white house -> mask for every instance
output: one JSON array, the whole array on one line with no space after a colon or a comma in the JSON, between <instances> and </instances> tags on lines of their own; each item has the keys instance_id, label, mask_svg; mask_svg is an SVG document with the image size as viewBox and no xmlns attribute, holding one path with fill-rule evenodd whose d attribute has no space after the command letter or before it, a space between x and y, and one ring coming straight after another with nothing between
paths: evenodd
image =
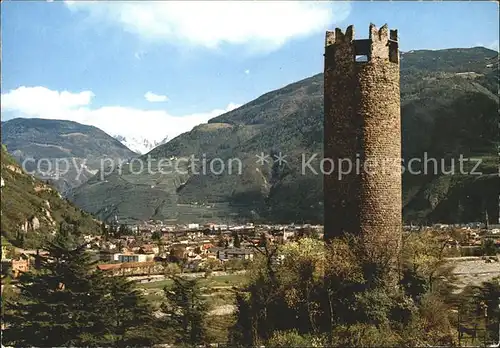
<instances>
[{"instance_id":1,"label":"white house","mask_svg":"<svg viewBox=\"0 0 500 348\"><path fill-rule=\"evenodd\" d=\"M117 261L122 263L129 262L144 262L153 260L154 256L155 255L149 254L114 254L114 261Z\"/></svg>"},{"instance_id":2,"label":"white house","mask_svg":"<svg viewBox=\"0 0 500 348\"><path fill-rule=\"evenodd\" d=\"M252 260L253 260L254 255L253 250L249 249L235 248L229 248L231 249L226 249L218 250L217 253L217 258L221 260L222 261L226 261L231 259Z\"/></svg>"}]
</instances>

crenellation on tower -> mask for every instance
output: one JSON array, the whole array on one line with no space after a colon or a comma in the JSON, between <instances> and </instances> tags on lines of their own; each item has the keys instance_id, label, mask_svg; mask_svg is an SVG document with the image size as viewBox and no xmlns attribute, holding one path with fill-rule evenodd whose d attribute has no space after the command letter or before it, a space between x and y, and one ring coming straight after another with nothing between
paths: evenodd
<instances>
[{"instance_id":1,"label":"crenellation on tower","mask_svg":"<svg viewBox=\"0 0 500 348\"><path fill-rule=\"evenodd\" d=\"M339 56L339 59L353 61L360 63L364 63L373 59L382 59L399 64L398 41L397 34L397 30L389 30L387 23L379 29L373 24L370 24L369 31L369 39L355 39L355 33L354 26L350 25L344 33L340 28L336 28L335 31L327 31L325 41L325 56L329 56L332 63L339 62L335 57ZM356 58L360 56L367 56L363 61Z\"/></svg>"},{"instance_id":2,"label":"crenellation on tower","mask_svg":"<svg viewBox=\"0 0 500 348\"><path fill-rule=\"evenodd\" d=\"M342 43L346 40L344 40L345 36L343 32L340 28L336 28L335 31L335 43L338 44Z\"/></svg>"},{"instance_id":3,"label":"crenellation on tower","mask_svg":"<svg viewBox=\"0 0 500 348\"><path fill-rule=\"evenodd\" d=\"M351 25L347 27L344 37L344 42L349 43L351 43L354 39L355 32L354 31L354 27L355 26Z\"/></svg>"},{"instance_id":4,"label":"crenellation on tower","mask_svg":"<svg viewBox=\"0 0 500 348\"><path fill-rule=\"evenodd\" d=\"M370 60L374 59L380 59L389 60L389 33L387 25L382 26L379 30L374 24L370 24L370 35L371 45Z\"/></svg>"},{"instance_id":5,"label":"crenellation on tower","mask_svg":"<svg viewBox=\"0 0 500 348\"><path fill-rule=\"evenodd\" d=\"M389 45L389 60L390 62L399 64L399 57L398 36L398 31L396 30L390 30Z\"/></svg>"},{"instance_id":6,"label":"crenellation on tower","mask_svg":"<svg viewBox=\"0 0 500 348\"><path fill-rule=\"evenodd\" d=\"M393 30L390 30L390 35L389 37L391 41L398 41L398 33L397 29Z\"/></svg>"},{"instance_id":7,"label":"crenellation on tower","mask_svg":"<svg viewBox=\"0 0 500 348\"><path fill-rule=\"evenodd\" d=\"M376 40L378 38L379 32L379 31L375 25L376 24L370 23L369 28L369 39L372 40Z\"/></svg>"},{"instance_id":8,"label":"crenellation on tower","mask_svg":"<svg viewBox=\"0 0 500 348\"><path fill-rule=\"evenodd\" d=\"M387 42L389 38L389 29L387 25L388 24L384 24L379 30L379 41L383 42Z\"/></svg>"},{"instance_id":9,"label":"crenellation on tower","mask_svg":"<svg viewBox=\"0 0 500 348\"><path fill-rule=\"evenodd\" d=\"M335 43L335 32L333 31L327 31L326 34L325 47L327 47Z\"/></svg>"}]
</instances>

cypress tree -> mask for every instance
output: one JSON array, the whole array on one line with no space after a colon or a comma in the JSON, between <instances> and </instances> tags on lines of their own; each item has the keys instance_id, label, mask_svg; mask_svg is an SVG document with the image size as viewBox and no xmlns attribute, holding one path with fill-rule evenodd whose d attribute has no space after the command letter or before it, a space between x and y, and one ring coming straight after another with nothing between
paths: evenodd
<instances>
[{"instance_id":1,"label":"cypress tree","mask_svg":"<svg viewBox=\"0 0 500 348\"><path fill-rule=\"evenodd\" d=\"M208 307L202 296L200 287L197 279L186 279L176 276L170 277L174 282L173 286L164 288L165 295L167 302L162 305L162 311L167 314L166 325L175 331L175 340L177 344L181 343L194 346L205 343L206 338L205 319L208 311Z\"/></svg>"},{"instance_id":2,"label":"cypress tree","mask_svg":"<svg viewBox=\"0 0 500 348\"><path fill-rule=\"evenodd\" d=\"M241 247L241 243L238 233L234 233L233 238L233 245L235 248L239 248Z\"/></svg>"},{"instance_id":3,"label":"cypress tree","mask_svg":"<svg viewBox=\"0 0 500 348\"><path fill-rule=\"evenodd\" d=\"M129 346L149 346L153 344L157 337L154 327L154 321L152 315L152 309L143 297L135 288L135 284L121 277L108 277L101 288L103 295L98 304L101 312L100 319L100 326L103 330L101 333L105 340L102 344L122 347Z\"/></svg>"}]
</instances>

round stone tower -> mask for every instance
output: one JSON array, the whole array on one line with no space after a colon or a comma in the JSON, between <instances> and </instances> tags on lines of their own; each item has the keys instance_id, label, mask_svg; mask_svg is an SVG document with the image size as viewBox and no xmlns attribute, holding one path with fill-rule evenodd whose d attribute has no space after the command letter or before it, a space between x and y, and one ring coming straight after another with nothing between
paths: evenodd
<instances>
[{"instance_id":1,"label":"round stone tower","mask_svg":"<svg viewBox=\"0 0 500 348\"><path fill-rule=\"evenodd\" d=\"M368 39L354 40L354 26L349 26L344 34L340 29L326 32L324 83L324 154L333 168L324 167L325 221L325 239L329 239L349 233L361 236L368 252L374 256L379 255L395 254L400 249L402 222L401 156L400 90L398 42L396 30L389 30L386 24L379 30L371 23Z\"/></svg>"}]
</instances>

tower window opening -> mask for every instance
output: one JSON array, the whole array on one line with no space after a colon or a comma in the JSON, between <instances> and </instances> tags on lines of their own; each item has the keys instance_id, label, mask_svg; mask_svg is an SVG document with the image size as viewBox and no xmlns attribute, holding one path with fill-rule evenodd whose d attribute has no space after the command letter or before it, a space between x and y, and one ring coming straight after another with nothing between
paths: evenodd
<instances>
[{"instance_id":1,"label":"tower window opening","mask_svg":"<svg viewBox=\"0 0 500 348\"><path fill-rule=\"evenodd\" d=\"M355 61L358 62L368 62L368 55L356 55L355 57Z\"/></svg>"}]
</instances>

